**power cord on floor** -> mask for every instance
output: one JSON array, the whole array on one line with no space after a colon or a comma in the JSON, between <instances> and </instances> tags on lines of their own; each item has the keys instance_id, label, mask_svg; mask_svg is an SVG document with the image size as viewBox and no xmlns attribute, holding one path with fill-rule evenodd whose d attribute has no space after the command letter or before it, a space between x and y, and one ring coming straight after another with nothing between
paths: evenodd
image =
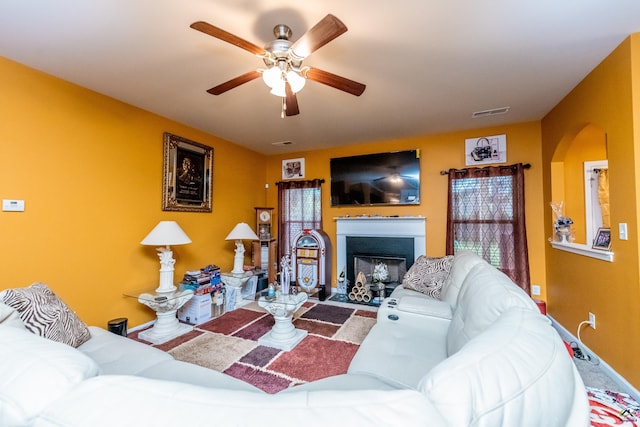
<instances>
[{"instance_id":1,"label":"power cord on floor","mask_svg":"<svg viewBox=\"0 0 640 427\"><path fill-rule=\"evenodd\" d=\"M571 342L570 345L573 351L575 359L583 360L591 363L595 365L599 365L599 359L593 357L589 354L585 354L582 350L579 344L575 342ZM588 320L579 323L577 330L577 334L578 342L582 345L582 341L580 335L580 331L582 326L586 324L590 324L592 323Z\"/></svg>"}]
</instances>

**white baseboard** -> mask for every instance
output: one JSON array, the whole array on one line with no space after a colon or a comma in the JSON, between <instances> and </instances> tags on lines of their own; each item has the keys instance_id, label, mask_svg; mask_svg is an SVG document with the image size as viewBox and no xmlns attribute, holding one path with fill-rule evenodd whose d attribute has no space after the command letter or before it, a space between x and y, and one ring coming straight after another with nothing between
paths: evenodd
<instances>
[{"instance_id":1,"label":"white baseboard","mask_svg":"<svg viewBox=\"0 0 640 427\"><path fill-rule=\"evenodd\" d=\"M615 382L620 388L624 392L633 397L636 401L640 402L640 392L623 377L619 374L598 355L582 342L579 344L586 349L590 353L599 358L599 367L601 371ZM551 316L547 314L547 316L552 322L553 327L557 330L562 339L568 342L578 342L578 339Z\"/></svg>"},{"instance_id":2,"label":"white baseboard","mask_svg":"<svg viewBox=\"0 0 640 427\"><path fill-rule=\"evenodd\" d=\"M135 332L146 328L152 326L155 322L157 320L152 320L150 321L145 323L134 327L132 328L128 328L127 332Z\"/></svg>"}]
</instances>

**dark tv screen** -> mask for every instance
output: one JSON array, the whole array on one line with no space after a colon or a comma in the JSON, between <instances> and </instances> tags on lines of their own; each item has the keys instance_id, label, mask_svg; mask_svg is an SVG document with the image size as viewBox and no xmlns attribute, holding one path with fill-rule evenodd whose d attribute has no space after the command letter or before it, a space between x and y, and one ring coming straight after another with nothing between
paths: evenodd
<instances>
[{"instance_id":1,"label":"dark tv screen","mask_svg":"<svg viewBox=\"0 0 640 427\"><path fill-rule=\"evenodd\" d=\"M401 151L363 155L330 159L331 197L331 206L336 207L342 206L399 205L414 205L420 203L420 159L418 150Z\"/></svg>"}]
</instances>

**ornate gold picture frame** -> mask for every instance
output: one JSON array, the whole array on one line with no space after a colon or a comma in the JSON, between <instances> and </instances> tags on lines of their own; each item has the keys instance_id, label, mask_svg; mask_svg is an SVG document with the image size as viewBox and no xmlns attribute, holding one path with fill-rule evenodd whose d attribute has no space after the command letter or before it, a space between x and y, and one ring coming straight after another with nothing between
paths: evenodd
<instances>
[{"instance_id":1,"label":"ornate gold picture frame","mask_svg":"<svg viewBox=\"0 0 640 427\"><path fill-rule=\"evenodd\" d=\"M161 210L170 211L212 212L212 183L213 161L213 148L166 132L164 136L163 198Z\"/></svg>"}]
</instances>

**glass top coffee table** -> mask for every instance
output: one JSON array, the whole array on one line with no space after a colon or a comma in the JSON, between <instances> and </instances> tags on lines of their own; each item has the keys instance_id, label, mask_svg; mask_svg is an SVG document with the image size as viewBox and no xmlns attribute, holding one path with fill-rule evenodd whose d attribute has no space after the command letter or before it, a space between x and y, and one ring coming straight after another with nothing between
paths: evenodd
<instances>
[{"instance_id":1,"label":"glass top coffee table","mask_svg":"<svg viewBox=\"0 0 640 427\"><path fill-rule=\"evenodd\" d=\"M143 304L152 309L156 312L157 319L153 327L139 333L140 338L153 344L161 344L186 333L192 330L193 326L184 324L179 322L176 316L177 310L189 300L193 297L193 291L189 290L180 291L176 290L169 292L157 292L157 289L144 289L125 293L125 296L137 299L139 303Z\"/></svg>"},{"instance_id":2,"label":"glass top coffee table","mask_svg":"<svg viewBox=\"0 0 640 427\"><path fill-rule=\"evenodd\" d=\"M273 297L264 296L260 296L258 300L258 305L274 316L275 322L272 330L258 339L258 343L265 346L272 347L287 351L291 350L305 338L307 334L306 330L297 329L293 326L292 319L293 314L307 301L308 297L307 293L299 293L296 295L283 295L279 294Z\"/></svg>"}]
</instances>

